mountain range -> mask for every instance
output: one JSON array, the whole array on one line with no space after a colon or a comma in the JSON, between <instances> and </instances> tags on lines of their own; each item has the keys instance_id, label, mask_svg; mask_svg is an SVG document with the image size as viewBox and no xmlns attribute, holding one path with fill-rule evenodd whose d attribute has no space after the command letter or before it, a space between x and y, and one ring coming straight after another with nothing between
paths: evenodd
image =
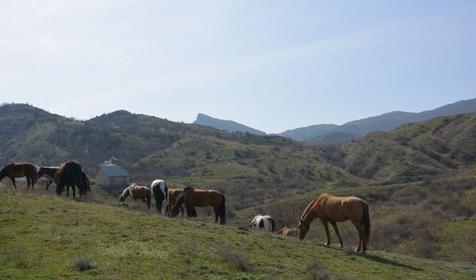
<instances>
[{"instance_id":1,"label":"mountain range","mask_svg":"<svg viewBox=\"0 0 476 280\"><path fill-rule=\"evenodd\" d=\"M370 132L379 131L389 131L407 123L419 122L431 119L436 117L447 116L476 112L476 98L468 100L465 100L450 104L431 110L416 113L399 111L391 112L358 120L348 122L342 125L328 124L320 124L288 130L278 134L278 135L320 146L328 144L338 144L347 143ZM248 127L232 121L226 121L199 114L195 123L213 127L231 132L246 132L263 135L264 132Z\"/></svg>"},{"instance_id":2,"label":"mountain range","mask_svg":"<svg viewBox=\"0 0 476 280\"><path fill-rule=\"evenodd\" d=\"M249 133L259 135L265 135L266 133L262 131L247 126L234 121L228 120L217 119L201 113L199 113L194 123L199 125L212 127L217 129L224 130L230 132L236 132Z\"/></svg>"}]
</instances>

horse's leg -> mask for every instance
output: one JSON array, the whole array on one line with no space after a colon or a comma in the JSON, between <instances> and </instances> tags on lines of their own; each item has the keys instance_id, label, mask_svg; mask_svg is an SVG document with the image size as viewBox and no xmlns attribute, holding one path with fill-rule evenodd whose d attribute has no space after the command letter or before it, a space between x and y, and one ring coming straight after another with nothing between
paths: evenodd
<instances>
[{"instance_id":1,"label":"horse's leg","mask_svg":"<svg viewBox=\"0 0 476 280\"><path fill-rule=\"evenodd\" d=\"M342 239L340 235L339 230L336 223L337 222L331 221L330 222L333 227L338 238L340 243L340 247L342 248L344 247Z\"/></svg>"},{"instance_id":2,"label":"horse's leg","mask_svg":"<svg viewBox=\"0 0 476 280\"><path fill-rule=\"evenodd\" d=\"M75 195L76 185L72 185L73 197L74 200L76 197Z\"/></svg>"},{"instance_id":3,"label":"horse's leg","mask_svg":"<svg viewBox=\"0 0 476 280\"><path fill-rule=\"evenodd\" d=\"M360 252L361 250L364 237L364 232L362 227L359 222L356 222L352 221L354 225L358 232L359 240L358 246L355 250L355 252Z\"/></svg>"},{"instance_id":4,"label":"horse's leg","mask_svg":"<svg viewBox=\"0 0 476 280\"><path fill-rule=\"evenodd\" d=\"M150 209L151 203L151 198L149 195L147 198L148 209Z\"/></svg>"},{"instance_id":5,"label":"horse's leg","mask_svg":"<svg viewBox=\"0 0 476 280\"><path fill-rule=\"evenodd\" d=\"M322 219L321 221L324 226L327 238L327 243L326 241L325 245L327 248L331 243L329 230L328 225L328 221Z\"/></svg>"},{"instance_id":6,"label":"horse's leg","mask_svg":"<svg viewBox=\"0 0 476 280\"><path fill-rule=\"evenodd\" d=\"M15 189L16 189L16 187L15 178L13 177L9 177L12 182Z\"/></svg>"},{"instance_id":7,"label":"horse's leg","mask_svg":"<svg viewBox=\"0 0 476 280\"><path fill-rule=\"evenodd\" d=\"M26 176L27 184L27 192L29 190L30 186L30 177L28 176Z\"/></svg>"}]
</instances>

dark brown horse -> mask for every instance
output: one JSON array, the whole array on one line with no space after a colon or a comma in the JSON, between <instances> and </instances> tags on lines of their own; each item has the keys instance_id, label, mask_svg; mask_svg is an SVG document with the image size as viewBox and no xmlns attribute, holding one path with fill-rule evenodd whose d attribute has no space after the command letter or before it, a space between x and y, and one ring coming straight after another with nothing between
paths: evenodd
<instances>
[{"instance_id":1,"label":"dark brown horse","mask_svg":"<svg viewBox=\"0 0 476 280\"><path fill-rule=\"evenodd\" d=\"M299 229L298 235L301 240L305 237L310 227L311 222L316 218L319 218L324 226L327 238L325 246L329 246L331 244L328 226L328 222L330 222L338 236L341 249L343 246L343 242L338 229L336 222L343 222L349 220L353 223L357 230L359 235L359 244L355 251L358 252L362 250L364 252L366 251L370 235L370 227L369 208L367 202L357 197L338 197L325 193L313 199L308 205L299 219Z\"/></svg>"},{"instance_id":2,"label":"dark brown horse","mask_svg":"<svg viewBox=\"0 0 476 280\"><path fill-rule=\"evenodd\" d=\"M61 165L55 175L54 180L57 185L56 192L60 196L65 189L66 186L67 196L69 198L69 187L72 187L73 191L73 198L76 194L76 186L78 187L80 196L86 194L87 188L85 185L85 182L81 166L77 161L66 161Z\"/></svg>"},{"instance_id":3,"label":"dark brown horse","mask_svg":"<svg viewBox=\"0 0 476 280\"><path fill-rule=\"evenodd\" d=\"M36 166L30 163L10 163L3 168L0 172L0 182L4 177L9 177L15 188L16 188L15 178L26 177L27 181L28 190L31 184L33 189L36 182L38 178L38 175Z\"/></svg>"},{"instance_id":4,"label":"dark brown horse","mask_svg":"<svg viewBox=\"0 0 476 280\"><path fill-rule=\"evenodd\" d=\"M49 167L41 166L38 171L38 178L40 178L45 175L49 177L50 180L49 181L46 185L46 189L48 189L51 184L54 180L56 173L59 169L59 167Z\"/></svg>"},{"instance_id":5,"label":"dark brown horse","mask_svg":"<svg viewBox=\"0 0 476 280\"><path fill-rule=\"evenodd\" d=\"M187 210L189 218L193 213L189 213L189 209L194 209L194 207L205 207L210 206L214 209L215 217L215 224L220 218L220 224L225 224L226 215L225 200L225 196L221 193L217 191L213 190L204 190L187 187L182 192L177 199L175 204L172 209L172 216L177 216L180 207L183 203Z\"/></svg>"},{"instance_id":6,"label":"dark brown horse","mask_svg":"<svg viewBox=\"0 0 476 280\"><path fill-rule=\"evenodd\" d=\"M119 198L119 201L122 202L129 196L134 200L139 199L147 203L148 209L150 209L151 202L151 198L152 196L151 191L148 187L144 186L137 185L136 183L131 184L131 185L124 189L122 193Z\"/></svg>"}]
</instances>

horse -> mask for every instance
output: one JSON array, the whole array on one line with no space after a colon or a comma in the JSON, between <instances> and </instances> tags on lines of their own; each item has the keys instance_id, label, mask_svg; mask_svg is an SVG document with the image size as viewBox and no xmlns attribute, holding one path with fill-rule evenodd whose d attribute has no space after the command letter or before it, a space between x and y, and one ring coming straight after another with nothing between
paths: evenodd
<instances>
[{"instance_id":1,"label":"horse","mask_svg":"<svg viewBox=\"0 0 476 280\"><path fill-rule=\"evenodd\" d=\"M56 173L59 169L59 167L49 167L41 166L38 171L38 178L40 178L45 175L50 179L46 185L46 189L48 190L48 189L52 182L53 183Z\"/></svg>"},{"instance_id":2,"label":"horse","mask_svg":"<svg viewBox=\"0 0 476 280\"><path fill-rule=\"evenodd\" d=\"M87 188L83 174L81 166L77 161L66 161L61 165L55 175L54 180L57 185L56 191L57 195L61 195L66 186L67 196L69 198L69 188L72 187L73 191L73 198L76 194L76 186L78 187L80 196L86 194Z\"/></svg>"},{"instance_id":3,"label":"horse","mask_svg":"<svg viewBox=\"0 0 476 280\"><path fill-rule=\"evenodd\" d=\"M165 214L167 215L171 215L171 212L174 204L176 203L177 199L182 192L184 190L181 188L168 188L168 200L165 207ZM192 216L196 216L196 212L195 209L191 210L192 209L188 209L187 212L188 213L190 212ZM180 205L179 209L181 213L182 218L184 213L184 209L183 205Z\"/></svg>"},{"instance_id":4,"label":"horse","mask_svg":"<svg viewBox=\"0 0 476 280\"><path fill-rule=\"evenodd\" d=\"M3 167L3 168L0 172L0 182L4 177L9 177L15 189L16 187L15 178L26 177L27 181L27 189L29 189L31 184L33 190L34 190L34 186L38 178L38 175L36 166L30 163L11 163Z\"/></svg>"},{"instance_id":5,"label":"horse","mask_svg":"<svg viewBox=\"0 0 476 280\"><path fill-rule=\"evenodd\" d=\"M81 176L82 182L84 186L86 191L90 193L91 191L90 184L90 180L87 175L83 172L81 172Z\"/></svg>"},{"instance_id":6,"label":"horse","mask_svg":"<svg viewBox=\"0 0 476 280\"><path fill-rule=\"evenodd\" d=\"M256 227L267 232L274 232L275 228L275 224L274 220L271 216L267 215L257 215L250 221L249 226L250 227Z\"/></svg>"},{"instance_id":7,"label":"horse","mask_svg":"<svg viewBox=\"0 0 476 280\"><path fill-rule=\"evenodd\" d=\"M277 231L276 233L279 235L295 237L299 236L298 235L298 229L296 227L292 227L284 226L284 227Z\"/></svg>"},{"instance_id":8,"label":"horse","mask_svg":"<svg viewBox=\"0 0 476 280\"><path fill-rule=\"evenodd\" d=\"M215 190L204 190L187 187L182 192L177 199L175 204L172 209L172 216L177 216L179 209L180 205L184 204L187 209L188 215L190 218L190 211L194 207L205 207L209 206L213 207L215 215L215 223L217 223L220 218L220 224L225 224L226 215L225 200L225 196L221 193Z\"/></svg>"},{"instance_id":9,"label":"horse","mask_svg":"<svg viewBox=\"0 0 476 280\"><path fill-rule=\"evenodd\" d=\"M299 219L298 234L299 239L302 240L308 232L311 223L315 218L319 218L324 226L326 232L327 240L324 246L328 247L331 244L328 226L328 222L330 222L334 229L340 243L340 247L343 248L343 242L338 229L336 222L343 222L349 220L353 223L358 232L359 238L359 244L355 251L358 252L366 252L368 243L370 236L370 227L369 208L367 202L357 197L338 197L325 193L323 193L315 198L309 203Z\"/></svg>"},{"instance_id":10,"label":"horse","mask_svg":"<svg viewBox=\"0 0 476 280\"><path fill-rule=\"evenodd\" d=\"M151 191L156 202L156 208L158 212L164 213L163 205L163 201L165 200L167 206L168 196L168 187L165 181L161 179L156 179L151 183L150 188Z\"/></svg>"},{"instance_id":11,"label":"horse","mask_svg":"<svg viewBox=\"0 0 476 280\"><path fill-rule=\"evenodd\" d=\"M147 203L148 209L150 209L151 201L151 191L148 187L144 186L136 185L138 184L134 183L129 186L125 188L119 198L119 201L122 202L130 195L133 200L140 199Z\"/></svg>"}]
</instances>

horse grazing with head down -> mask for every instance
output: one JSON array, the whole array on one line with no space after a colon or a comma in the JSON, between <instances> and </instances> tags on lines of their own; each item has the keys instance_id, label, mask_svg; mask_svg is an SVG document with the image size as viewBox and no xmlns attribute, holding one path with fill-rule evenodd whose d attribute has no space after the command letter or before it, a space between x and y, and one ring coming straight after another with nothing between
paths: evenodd
<instances>
[{"instance_id":1,"label":"horse grazing with head down","mask_svg":"<svg viewBox=\"0 0 476 280\"><path fill-rule=\"evenodd\" d=\"M299 236L298 235L298 229L294 227L292 227L284 226L284 227L277 231L276 233L279 235L295 237Z\"/></svg>"},{"instance_id":2,"label":"horse grazing with head down","mask_svg":"<svg viewBox=\"0 0 476 280\"><path fill-rule=\"evenodd\" d=\"M163 214L165 213L163 203L165 200L165 206L168 202L168 187L165 181L161 179L156 179L151 183L150 188L151 191L156 202L156 207L157 211Z\"/></svg>"},{"instance_id":3,"label":"horse grazing with head down","mask_svg":"<svg viewBox=\"0 0 476 280\"><path fill-rule=\"evenodd\" d=\"M58 170L55 174L54 180L57 186L56 193L60 196L66 187L67 197L69 197L69 188L72 187L73 191L73 198L76 194L76 186L78 187L80 196L85 195L88 190L85 181L85 175L82 171L81 165L76 161L66 161L60 166Z\"/></svg>"},{"instance_id":4,"label":"horse grazing with head down","mask_svg":"<svg viewBox=\"0 0 476 280\"><path fill-rule=\"evenodd\" d=\"M147 203L148 209L150 209L151 201L151 191L148 187L144 186L137 185L136 183L131 184L131 185L124 189L122 193L119 198L119 201L122 202L129 196L134 200L139 199Z\"/></svg>"},{"instance_id":5,"label":"horse grazing with head down","mask_svg":"<svg viewBox=\"0 0 476 280\"><path fill-rule=\"evenodd\" d=\"M170 216L172 212L172 209L176 202L179 195L183 192L183 188L168 188L168 193L167 198L168 196L167 202L165 206L165 214ZM196 216L196 211L193 207L193 209L187 209L187 214L189 214L189 212L191 216ZM182 218L184 214L184 209L183 205L180 205L179 208Z\"/></svg>"},{"instance_id":6,"label":"horse grazing with head down","mask_svg":"<svg viewBox=\"0 0 476 280\"><path fill-rule=\"evenodd\" d=\"M0 172L0 182L4 177L9 177L15 189L16 187L15 178L26 177L27 181L27 188L28 190L31 184L33 190L34 190L34 186L38 178L38 175L36 166L30 163L10 163L3 168Z\"/></svg>"},{"instance_id":7,"label":"horse grazing with head down","mask_svg":"<svg viewBox=\"0 0 476 280\"><path fill-rule=\"evenodd\" d=\"M196 213L194 207L205 207L210 206L214 209L215 217L215 223L217 223L219 218L221 224L225 224L226 215L225 200L225 196L221 193L215 190L211 190L195 189L190 187L186 187L178 197L176 202L172 209L172 216L177 216L180 207L183 203L187 210L188 217L196 216Z\"/></svg>"},{"instance_id":8,"label":"horse grazing with head down","mask_svg":"<svg viewBox=\"0 0 476 280\"><path fill-rule=\"evenodd\" d=\"M258 228L267 232L274 232L275 228L275 224L274 220L271 216L267 215L257 215L250 221L249 226L250 227L254 227Z\"/></svg>"},{"instance_id":9,"label":"horse grazing with head down","mask_svg":"<svg viewBox=\"0 0 476 280\"><path fill-rule=\"evenodd\" d=\"M309 230L311 222L316 218L319 218L324 226L327 238L325 246L329 246L331 244L328 226L328 222L330 222L338 236L341 249L343 246L343 242L338 229L336 222L343 222L349 220L354 224L358 232L359 238L359 244L355 251L357 252L361 251L366 252L370 234L370 227L369 208L367 202L357 197L338 197L325 193L316 197L309 203L299 219L298 233L299 239L303 239Z\"/></svg>"},{"instance_id":10,"label":"horse grazing with head down","mask_svg":"<svg viewBox=\"0 0 476 280\"><path fill-rule=\"evenodd\" d=\"M45 175L47 176L49 180L47 184L46 185L46 189L48 189L51 184L52 183L53 183L56 173L59 169L59 167L49 167L41 166L38 171L38 178L40 178Z\"/></svg>"}]
</instances>

